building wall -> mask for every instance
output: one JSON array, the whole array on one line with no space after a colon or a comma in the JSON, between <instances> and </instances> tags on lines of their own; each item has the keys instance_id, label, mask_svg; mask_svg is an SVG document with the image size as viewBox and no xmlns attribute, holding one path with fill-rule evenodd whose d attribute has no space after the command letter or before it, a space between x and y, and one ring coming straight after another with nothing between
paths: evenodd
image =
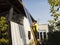
<instances>
[{"instance_id":1,"label":"building wall","mask_svg":"<svg viewBox=\"0 0 60 45\"><path fill-rule=\"evenodd\" d=\"M48 26L48 24L40 24L39 27L39 31L46 31L46 33L49 31Z\"/></svg>"},{"instance_id":2,"label":"building wall","mask_svg":"<svg viewBox=\"0 0 60 45\"><path fill-rule=\"evenodd\" d=\"M44 39L48 39L48 37L47 33L49 32L48 25L49 24L40 24L39 27L39 37L40 41ZM46 35L46 38L43 36ZM45 34L44 35L44 33L45 33Z\"/></svg>"},{"instance_id":3,"label":"building wall","mask_svg":"<svg viewBox=\"0 0 60 45\"><path fill-rule=\"evenodd\" d=\"M21 20L18 20L18 19L22 19L21 16L22 16L22 14L25 16L25 14L24 14L24 10L23 10L22 4L21 7L22 7L21 10L19 10L20 8L19 7L21 6L18 6L19 3L20 3L15 1L14 5L16 3L16 5L13 6L12 5L7 7L6 7L6 10L8 14L7 14L7 17L9 22L10 21L10 25L11 25L11 36L12 36L12 45L26 45L29 44L30 41L33 40L33 36L32 36L32 33L31 33L31 39L30 40L28 39L28 31L30 31L31 32L31 29L30 29L30 24L32 23L30 16L29 16L30 14L26 14L28 16L24 17L23 22ZM19 23L19 21L21 21L21 23L23 23L22 25L17 23ZM20 11L21 11L22 14L20 14ZM15 6L16 8L13 8ZM4 12L5 8L4 9L3 12ZM4 13L4 16L6 13ZM9 5L11 4L9 3ZM10 9L10 7L12 8ZM16 12L14 13L14 11ZM21 16L18 15L21 15ZM26 18L26 17L28 17ZM11 20L13 20L11 21ZM21 0L22 1L22 0ZM13 2L12 2L13 3ZM12 6L12 7L11 7ZM16 6L17 6L17 7ZM3 9L3 8L2 8ZM18 9L19 8L19 9ZM15 9L15 10L14 9ZM19 11L18 11L19 10ZM25 12L26 13L26 12ZM3 13L2 13L3 14Z\"/></svg>"},{"instance_id":4,"label":"building wall","mask_svg":"<svg viewBox=\"0 0 60 45\"><path fill-rule=\"evenodd\" d=\"M26 40L28 45L30 41L34 39L33 38L31 31L30 24L29 20L25 17L24 18L23 23L25 24L23 24L26 35ZM31 39L29 41L28 36L28 31L30 31L31 35Z\"/></svg>"},{"instance_id":5,"label":"building wall","mask_svg":"<svg viewBox=\"0 0 60 45\"><path fill-rule=\"evenodd\" d=\"M29 21L30 25L32 25L32 20L30 15L31 15L27 10L24 6L24 8L26 16Z\"/></svg>"},{"instance_id":6,"label":"building wall","mask_svg":"<svg viewBox=\"0 0 60 45\"><path fill-rule=\"evenodd\" d=\"M25 45L29 44L30 41L33 40L32 32L31 35L31 39L29 41L28 36L28 31L30 31L31 32L29 20L25 17L24 17L23 21L23 25L18 24L14 22L10 21L11 25L11 29L12 41L12 45Z\"/></svg>"},{"instance_id":7,"label":"building wall","mask_svg":"<svg viewBox=\"0 0 60 45\"><path fill-rule=\"evenodd\" d=\"M10 21L11 25L11 31L12 41L12 45L21 45L21 41L20 36L19 28L17 23Z\"/></svg>"}]
</instances>

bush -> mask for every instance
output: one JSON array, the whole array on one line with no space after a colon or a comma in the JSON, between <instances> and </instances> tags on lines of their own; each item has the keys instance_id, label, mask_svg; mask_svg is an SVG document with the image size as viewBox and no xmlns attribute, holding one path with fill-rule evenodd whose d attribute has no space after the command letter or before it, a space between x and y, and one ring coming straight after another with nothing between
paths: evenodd
<instances>
[{"instance_id":1,"label":"bush","mask_svg":"<svg viewBox=\"0 0 60 45\"><path fill-rule=\"evenodd\" d=\"M59 32L57 31L56 31L52 33L50 31L48 34L48 44L51 45L60 45L60 30Z\"/></svg>"}]
</instances>

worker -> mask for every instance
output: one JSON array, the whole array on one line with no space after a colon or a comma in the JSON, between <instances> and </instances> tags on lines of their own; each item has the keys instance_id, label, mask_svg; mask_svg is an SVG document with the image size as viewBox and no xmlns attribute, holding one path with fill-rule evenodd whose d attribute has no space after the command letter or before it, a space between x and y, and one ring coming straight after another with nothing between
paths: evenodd
<instances>
[{"instance_id":1,"label":"worker","mask_svg":"<svg viewBox=\"0 0 60 45\"><path fill-rule=\"evenodd\" d=\"M38 38L38 25L37 21L33 21L32 26L32 28L34 32L36 38Z\"/></svg>"},{"instance_id":2,"label":"worker","mask_svg":"<svg viewBox=\"0 0 60 45\"><path fill-rule=\"evenodd\" d=\"M35 29L38 33L38 24L36 20L34 23L36 29Z\"/></svg>"}]
</instances>

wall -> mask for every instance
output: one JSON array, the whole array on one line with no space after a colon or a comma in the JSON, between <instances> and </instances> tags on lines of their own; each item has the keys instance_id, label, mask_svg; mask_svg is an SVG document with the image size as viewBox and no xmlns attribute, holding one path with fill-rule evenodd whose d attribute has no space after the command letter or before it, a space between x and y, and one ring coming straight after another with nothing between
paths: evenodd
<instances>
[{"instance_id":1,"label":"wall","mask_svg":"<svg viewBox=\"0 0 60 45\"><path fill-rule=\"evenodd\" d=\"M26 35L26 40L28 45L30 41L33 40L32 32L31 34L31 39L29 41L28 36L28 31L30 31L31 32L30 24L29 20L25 17L24 16L23 24Z\"/></svg>"},{"instance_id":2,"label":"wall","mask_svg":"<svg viewBox=\"0 0 60 45\"><path fill-rule=\"evenodd\" d=\"M11 31L12 41L12 45L21 45L21 41L20 36L19 28L17 23L11 21L10 24L11 22Z\"/></svg>"},{"instance_id":3,"label":"wall","mask_svg":"<svg viewBox=\"0 0 60 45\"><path fill-rule=\"evenodd\" d=\"M40 24L39 27L39 31L44 31L48 32L49 31L48 26L48 24Z\"/></svg>"},{"instance_id":4,"label":"wall","mask_svg":"<svg viewBox=\"0 0 60 45\"><path fill-rule=\"evenodd\" d=\"M40 24L39 27L39 37L40 41L45 39L48 39L48 37L47 33L49 32L48 25L49 24ZM44 36L44 32L46 34L46 38Z\"/></svg>"},{"instance_id":5,"label":"wall","mask_svg":"<svg viewBox=\"0 0 60 45\"><path fill-rule=\"evenodd\" d=\"M11 29L12 41L12 45L25 45L29 44L30 41L33 40L32 32L31 35L31 39L29 41L28 36L28 31L31 31L30 26L29 20L25 17L24 17L23 21L23 25L18 24L14 22L10 21L11 25Z\"/></svg>"}]
</instances>

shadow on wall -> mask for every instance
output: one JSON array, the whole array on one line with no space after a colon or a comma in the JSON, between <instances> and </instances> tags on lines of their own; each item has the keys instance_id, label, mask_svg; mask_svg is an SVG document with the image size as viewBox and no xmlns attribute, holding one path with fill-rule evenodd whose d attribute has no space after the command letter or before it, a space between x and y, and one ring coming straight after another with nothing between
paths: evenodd
<instances>
[{"instance_id":1,"label":"shadow on wall","mask_svg":"<svg viewBox=\"0 0 60 45\"><path fill-rule=\"evenodd\" d=\"M26 37L23 25L20 26L19 24L19 30L20 28L19 32L20 30L20 36L23 42L22 41L23 45L24 45L28 44L26 42Z\"/></svg>"}]
</instances>

